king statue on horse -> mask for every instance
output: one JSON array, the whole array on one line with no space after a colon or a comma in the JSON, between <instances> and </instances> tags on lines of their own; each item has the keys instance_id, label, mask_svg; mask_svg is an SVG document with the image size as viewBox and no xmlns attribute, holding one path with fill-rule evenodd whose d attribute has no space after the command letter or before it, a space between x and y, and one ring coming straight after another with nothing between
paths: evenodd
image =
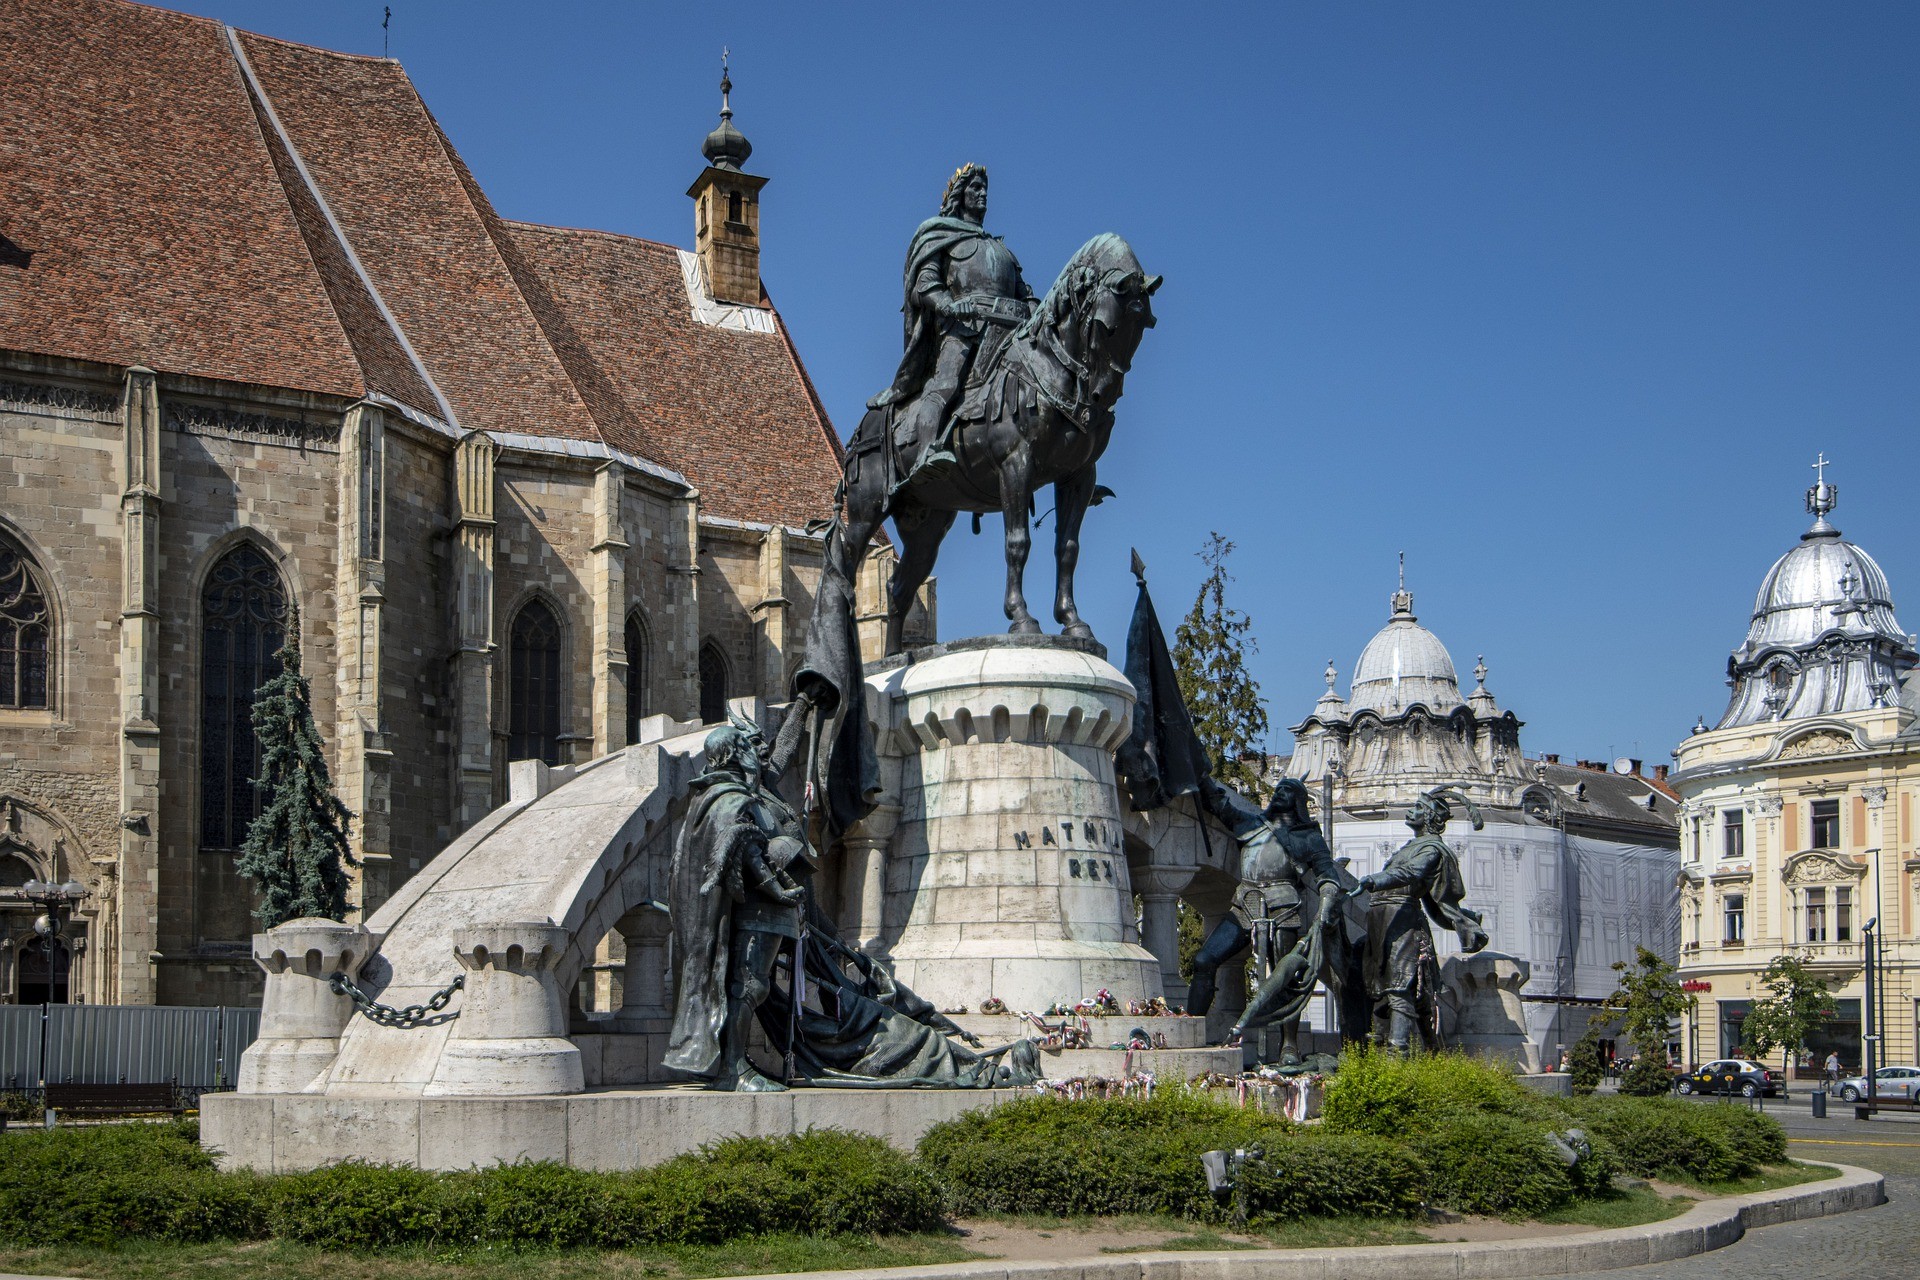
<instances>
[{"instance_id":1,"label":"king statue on horse","mask_svg":"<svg viewBox=\"0 0 1920 1280\"><path fill-rule=\"evenodd\" d=\"M986 168L970 163L960 167L948 183L939 216L923 221L911 240L905 269L904 354L892 385L868 403L875 410L897 405L893 437L901 480L921 468L947 469L958 461L948 447L955 400L974 366L992 361L1015 327L1031 314L1036 301L1013 254L983 227L989 190Z\"/></svg>"}]
</instances>

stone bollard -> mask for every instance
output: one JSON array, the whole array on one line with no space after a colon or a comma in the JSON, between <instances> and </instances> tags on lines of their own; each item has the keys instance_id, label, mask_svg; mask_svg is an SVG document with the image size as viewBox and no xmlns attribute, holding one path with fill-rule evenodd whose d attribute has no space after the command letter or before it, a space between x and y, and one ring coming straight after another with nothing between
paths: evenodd
<instances>
[{"instance_id":1,"label":"stone bollard","mask_svg":"<svg viewBox=\"0 0 1920 1280\"><path fill-rule=\"evenodd\" d=\"M567 1010L554 972L569 943L566 930L545 920L456 929L453 934L454 952L467 977L460 1013L425 1092L425 1096L515 1096L578 1093L585 1088L579 1048L566 1038Z\"/></svg>"},{"instance_id":2,"label":"stone bollard","mask_svg":"<svg viewBox=\"0 0 1920 1280\"><path fill-rule=\"evenodd\" d=\"M1531 967L1528 961L1505 953L1484 949L1476 954L1448 956L1442 967L1441 983L1456 1009L1451 1044L1482 1056L1512 1061L1528 1074L1540 1072L1540 1049L1532 1043L1520 991L1530 979Z\"/></svg>"},{"instance_id":3,"label":"stone bollard","mask_svg":"<svg viewBox=\"0 0 1920 1280\"><path fill-rule=\"evenodd\" d=\"M266 974L259 1035L241 1056L236 1088L243 1093L294 1093L318 1091L339 1050L339 1039L354 1011L350 997L333 993L328 981L335 972L353 976L377 947L379 939L364 927L318 918L301 918L253 936L253 955Z\"/></svg>"}]
</instances>

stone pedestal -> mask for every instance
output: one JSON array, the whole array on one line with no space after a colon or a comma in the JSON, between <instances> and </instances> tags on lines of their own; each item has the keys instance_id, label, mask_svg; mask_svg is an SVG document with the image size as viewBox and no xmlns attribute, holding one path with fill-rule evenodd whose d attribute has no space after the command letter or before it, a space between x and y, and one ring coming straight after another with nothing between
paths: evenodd
<instances>
[{"instance_id":1,"label":"stone pedestal","mask_svg":"<svg viewBox=\"0 0 1920 1280\"><path fill-rule=\"evenodd\" d=\"M567 1037L567 1011L553 971L568 942L567 930L545 921L457 929L453 931L454 953L467 975L458 1019L424 1094L428 1097L540 1095L578 1093L585 1087L580 1050Z\"/></svg>"},{"instance_id":2,"label":"stone pedestal","mask_svg":"<svg viewBox=\"0 0 1920 1280\"><path fill-rule=\"evenodd\" d=\"M1525 960L1502 952L1483 950L1475 954L1449 956L1442 965L1441 982L1455 1013L1449 1044L1482 1056L1513 1062L1523 1073L1536 1074L1541 1068L1539 1051L1531 1039L1520 992L1530 977L1530 964Z\"/></svg>"},{"instance_id":3,"label":"stone pedestal","mask_svg":"<svg viewBox=\"0 0 1920 1280\"><path fill-rule=\"evenodd\" d=\"M354 976L379 941L363 927L313 917L286 922L253 938L253 956L266 975L259 1035L241 1056L237 1084L245 1092L299 1093L319 1086L338 1053L340 1035L354 1012L350 997L333 993L329 980L335 972Z\"/></svg>"},{"instance_id":4,"label":"stone pedestal","mask_svg":"<svg viewBox=\"0 0 1920 1280\"><path fill-rule=\"evenodd\" d=\"M963 642L888 677L888 695L897 700L888 747L900 757L899 816L886 871L884 907L893 968L902 981L942 1008L1000 997L1013 1009L1040 1009L1105 988L1122 1002L1164 994L1159 965L1137 938L1112 753L1129 732L1134 693L1123 674L1084 644L1015 638L1006 643Z\"/></svg>"}]
</instances>

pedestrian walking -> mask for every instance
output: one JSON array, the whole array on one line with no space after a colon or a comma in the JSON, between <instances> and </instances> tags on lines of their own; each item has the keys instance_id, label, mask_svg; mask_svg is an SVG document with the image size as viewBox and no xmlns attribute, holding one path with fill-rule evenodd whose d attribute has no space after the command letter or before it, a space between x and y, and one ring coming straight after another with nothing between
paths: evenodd
<instances>
[{"instance_id":1,"label":"pedestrian walking","mask_svg":"<svg viewBox=\"0 0 1920 1280\"><path fill-rule=\"evenodd\" d=\"M1837 1084L1841 1075L1841 1065L1836 1051L1831 1051L1826 1059L1824 1066L1824 1078L1827 1089L1830 1093Z\"/></svg>"}]
</instances>

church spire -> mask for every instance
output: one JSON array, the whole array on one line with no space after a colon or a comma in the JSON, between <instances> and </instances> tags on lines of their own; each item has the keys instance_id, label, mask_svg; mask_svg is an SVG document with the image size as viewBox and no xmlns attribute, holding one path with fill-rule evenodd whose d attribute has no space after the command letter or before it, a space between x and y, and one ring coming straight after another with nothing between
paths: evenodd
<instances>
[{"instance_id":1,"label":"church spire","mask_svg":"<svg viewBox=\"0 0 1920 1280\"><path fill-rule=\"evenodd\" d=\"M1824 467L1833 464L1824 457L1824 452L1820 452L1811 468L1816 470L1816 484L1807 490L1805 499L1807 511L1816 517L1814 524L1802 538L1807 539L1823 536L1838 536L1839 531L1825 518L1837 505L1837 487L1824 481Z\"/></svg>"},{"instance_id":2,"label":"church spire","mask_svg":"<svg viewBox=\"0 0 1920 1280\"><path fill-rule=\"evenodd\" d=\"M752 152L752 146L732 122L729 51L723 50L720 123L705 139L701 149L708 165L687 193L696 202L696 254L707 293L717 301L756 307L762 305L758 194L768 179L745 173L742 168Z\"/></svg>"},{"instance_id":3,"label":"church spire","mask_svg":"<svg viewBox=\"0 0 1920 1280\"><path fill-rule=\"evenodd\" d=\"M1405 554L1403 550L1399 554L1399 567L1398 588L1391 597L1392 619L1400 619L1415 620L1412 610L1413 596L1406 588L1405 579Z\"/></svg>"}]
</instances>

